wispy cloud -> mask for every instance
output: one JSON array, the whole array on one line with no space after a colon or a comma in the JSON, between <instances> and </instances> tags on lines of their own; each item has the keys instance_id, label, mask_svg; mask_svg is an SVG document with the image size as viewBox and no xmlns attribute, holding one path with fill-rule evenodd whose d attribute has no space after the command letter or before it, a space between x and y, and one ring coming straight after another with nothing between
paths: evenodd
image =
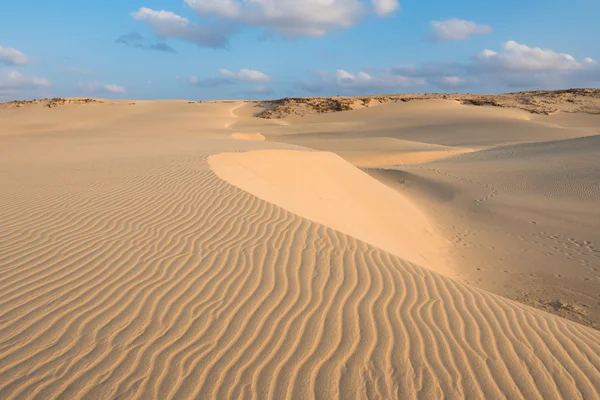
<instances>
[{"instance_id":1,"label":"wispy cloud","mask_svg":"<svg viewBox=\"0 0 600 400\"><path fill-rule=\"evenodd\" d=\"M418 66L404 65L353 73L340 69L333 73L319 71L311 78L300 82L303 88L312 93L338 92L344 94L350 94L374 92L391 92L409 88L421 88L430 90L434 87L446 90L473 87L534 88L542 89L579 86L593 86L600 83L600 65L590 57L579 60L569 54L529 46L512 41L508 41L497 51L486 49L474 55L471 61L466 63L431 63Z\"/></svg>"},{"instance_id":2,"label":"wispy cloud","mask_svg":"<svg viewBox=\"0 0 600 400\"><path fill-rule=\"evenodd\" d=\"M200 78L192 76L187 80L191 85L202 88L213 89L218 88L224 86L228 86L236 84L230 79L221 77Z\"/></svg>"},{"instance_id":3,"label":"wispy cloud","mask_svg":"<svg viewBox=\"0 0 600 400\"><path fill-rule=\"evenodd\" d=\"M126 89L122 86L115 84L105 84L94 81L91 82L79 82L77 86L82 92L92 94L103 94L101 93L110 94L126 94Z\"/></svg>"},{"instance_id":4,"label":"wispy cloud","mask_svg":"<svg viewBox=\"0 0 600 400\"><path fill-rule=\"evenodd\" d=\"M25 64L29 62L29 58L25 56L25 54L14 48L9 48L0 46L0 63L11 66L21 65Z\"/></svg>"},{"instance_id":5,"label":"wispy cloud","mask_svg":"<svg viewBox=\"0 0 600 400\"><path fill-rule=\"evenodd\" d=\"M150 39L136 32L131 33L122 35L118 37L115 41L116 43L123 44L126 46L139 49L146 50L156 51L168 53L177 53L177 51L168 44L164 42L155 42Z\"/></svg>"},{"instance_id":6,"label":"wispy cloud","mask_svg":"<svg viewBox=\"0 0 600 400\"><path fill-rule=\"evenodd\" d=\"M46 88L50 86L50 82L46 78L27 76L15 70L0 70L0 95L17 95L23 92L28 92L35 89Z\"/></svg>"},{"instance_id":7,"label":"wispy cloud","mask_svg":"<svg viewBox=\"0 0 600 400\"><path fill-rule=\"evenodd\" d=\"M430 24L434 32L433 37L434 40L442 41L461 40L465 40L474 35L485 35L493 33L493 28L489 25L476 23L472 21L457 19L449 19L451 20L437 21L431 21Z\"/></svg>"},{"instance_id":8,"label":"wispy cloud","mask_svg":"<svg viewBox=\"0 0 600 400\"><path fill-rule=\"evenodd\" d=\"M199 78L195 76L188 77L188 83L194 86L205 88L215 88L234 85L239 82L246 83L265 83L270 82L271 78L266 74L260 71L251 69L241 69L237 72L226 69L221 69L219 72L221 76L204 78Z\"/></svg>"},{"instance_id":9,"label":"wispy cloud","mask_svg":"<svg viewBox=\"0 0 600 400\"><path fill-rule=\"evenodd\" d=\"M269 76L262 72L256 70L248 69L242 69L237 72L233 72L229 70L225 69L221 69L220 74L226 77L236 80L250 82L268 82L272 79Z\"/></svg>"},{"instance_id":10,"label":"wispy cloud","mask_svg":"<svg viewBox=\"0 0 600 400\"><path fill-rule=\"evenodd\" d=\"M383 91L392 92L400 89L420 87L427 85L427 79L420 77L414 77L395 74L388 69L370 72L360 71L356 73L352 73L343 69L339 69L334 73L319 71L315 72L315 77L301 82L301 86L306 90L312 93L338 92L342 94L352 94L378 92Z\"/></svg>"}]
</instances>

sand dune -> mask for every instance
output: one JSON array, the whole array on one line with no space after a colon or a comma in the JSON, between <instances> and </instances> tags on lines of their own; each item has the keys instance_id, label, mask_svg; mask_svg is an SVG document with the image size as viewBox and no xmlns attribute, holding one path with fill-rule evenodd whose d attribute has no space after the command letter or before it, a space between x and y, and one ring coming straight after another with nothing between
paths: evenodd
<instances>
[{"instance_id":1,"label":"sand dune","mask_svg":"<svg viewBox=\"0 0 600 400\"><path fill-rule=\"evenodd\" d=\"M251 119L248 124L251 130L261 132L268 140L309 146L314 145L320 149L337 152L336 143L341 144L341 151L348 147L347 141L353 139L363 139L361 146L366 146L365 151L372 147L379 150L378 142L368 145L366 140L394 139L418 144L422 147L426 145L443 146L461 149L480 150L498 146L529 142L560 140L598 134L600 115L584 115L584 123L571 123L577 118L564 117L560 115L546 116L533 115L521 110L492 107L479 107L462 105L454 101L434 100L388 104L366 109L301 117L291 117L274 124L269 119L261 126L258 119ZM244 129L247 119L241 119L236 125L237 129ZM253 105L246 111L239 110L242 113L256 110ZM400 143L392 148L399 150Z\"/></svg>"},{"instance_id":2,"label":"sand dune","mask_svg":"<svg viewBox=\"0 0 600 400\"><path fill-rule=\"evenodd\" d=\"M265 150L242 153L221 153L210 157L209 161L212 168L219 177L264 200L282 207L298 215L363 241L415 263L442 273L451 271L451 261L444 257L444 242L436 231L434 223L417 207L406 198L365 174L332 153L282 150Z\"/></svg>"},{"instance_id":3,"label":"sand dune","mask_svg":"<svg viewBox=\"0 0 600 400\"><path fill-rule=\"evenodd\" d=\"M267 141L237 140L231 135L256 122L246 112L244 103L137 102L133 105L112 102L45 109L36 105L0 111L0 325L0 399L219 398L600 398L600 332L452 279L420 265L414 246L454 245L444 229L446 220L429 206L449 205L470 194L468 181L463 187L433 168L460 177L460 168L492 168L514 150L493 150L480 162L483 153L465 154L436 163L408 166L401 178L386 172L389 186L419 177L418 192L406 187L400 195L332 154L310 151L271 139L299 134L303 128L292 120L258 129ZM359 113L384 110L384 106L351 112L346 123L351 137L376 138L377 127L369 123L359 132ZM546 133L533 122L533 137L546 138L563 133L568 139L584 128L557 128ZM393 112L384 137L396 138L397 151L410 150L403 131L392 126ZM467 141L467 133L454 141L443 131L430 132L422 147L442 136L439 147ZM514 149L542 159L555 150L551 143ZM593 148L594 136L562 143L573 151ZM425 226L437 235L428 242L413 229ZM388 216L389 231L381 233L377 213ZM488 133L487 144L507 140ZM555 192L562 200L571 191ZM385 215L396 203L397 213ZM385 240L396 247L385 250Z\"/></svg>"}]
</instances>

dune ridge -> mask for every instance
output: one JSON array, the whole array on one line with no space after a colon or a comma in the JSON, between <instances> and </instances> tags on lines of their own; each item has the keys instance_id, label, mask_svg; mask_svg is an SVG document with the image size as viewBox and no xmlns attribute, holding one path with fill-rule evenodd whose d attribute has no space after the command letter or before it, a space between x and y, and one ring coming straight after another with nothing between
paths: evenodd
<instances>
[{"instance_id":1,"label":"dune ridge","mask_svg":"<svg viewBox=\"0 0 600 400\"><path fill-rule=\"evenodd\" d=\"M414 263L445 274L452 274L452 261L444 256L446 244L437 231L434 222L420 209L407 198L368 176L334 153L277 149L229 153L220 153L209 157L209 164L218 177L264 200L277 205L311 221L330 227L340 232L366 242Z\"/></svg>"}]
</instances>

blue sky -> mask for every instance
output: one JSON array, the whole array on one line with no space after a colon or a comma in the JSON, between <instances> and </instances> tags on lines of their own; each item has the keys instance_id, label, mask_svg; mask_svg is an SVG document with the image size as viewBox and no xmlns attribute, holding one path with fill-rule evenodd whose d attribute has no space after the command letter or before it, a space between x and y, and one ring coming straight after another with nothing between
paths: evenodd
<instances>
[{"instance_id":1,"label":"blue sky","mask_svg":"<svg viewBox=\"0 0 600 400\"><path fill-rule=\"evenodd\" d=\"M0 101L47 96L84 96L147 99L179 98L186 99L268 98L297 96L427 92L470 92L477 93L572 87L598 87L600 83L600 23L600 2L593 0L462 1L416 0L139 0L106 2L97 0L52 2L36 0L26 2L2 0L0 7Z\"/></svg>"}]
</instances>

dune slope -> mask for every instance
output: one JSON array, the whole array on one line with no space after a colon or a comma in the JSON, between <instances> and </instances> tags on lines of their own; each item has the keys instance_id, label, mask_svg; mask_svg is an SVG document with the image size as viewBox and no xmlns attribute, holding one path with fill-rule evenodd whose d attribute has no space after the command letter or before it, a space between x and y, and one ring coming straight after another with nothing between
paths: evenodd
<instances>
[{"instance_id":1,"label":"dune slope","mask_svg":"<svg viewBox=\"0 0 600 400\"><path fill-rule=\"evenodd\" d=\"M266 150L241 153L222 153L211 156L208 162L219 177L262 199L280 206L314 222L322 224L399 256L407 260L442 273L451 273L451 263L444 255L444 241L436 231L435 224L411 201L365 174L333 153L289 150Z\"/></svg>"},{"instance_id":2,"label":"dune slope","mask_svg":"<svg viewBox=\"0 0 600 400\"><path fill-rule=\"evenodd\" d=\"M247 124L264 133L268 140L334 152L419 205L436 224L441 235L449 244L449 258L455 261L456 279L596 328L600 328L600 238L599 197L600 166L598 162L600 115L576 113L559 113L552 115L538 115L516 109L485 106L463 105L455 101L430 100L380 105L344 112L295 116L293 111L288 118L271 120L260 126L256 119L239 118L236 124L241 127ZM245 113L255 112L256 107L239 109Z\"/></svg>"},{"instance_id":3,"label":"dune slope","mask_svg":"<svg viewBox=\"0 0 600 400\"><path fill-rule=\"evenodd\" d=\"M600 398L600 332L449 279L351 236L305 218L272 202L267 202L219 178L209 165L209 156L224 152L293 148L287 145L231 139L230 133L194 130L203 114L195 108L187 116L193 123L176 136L169 124L153 124L150 117L123 110L118 125L83 124L84 135L72 131L54 136L37 133L10 134L0 140L0 399L76 399L257 398ZM328 170L318 170L322 180L346 180L349 168L341 168L331 177ZM222 108L223 123L229 123L230 105ZM129 133L117 126L135 126Z\"/></svg>"}]
</instances>

